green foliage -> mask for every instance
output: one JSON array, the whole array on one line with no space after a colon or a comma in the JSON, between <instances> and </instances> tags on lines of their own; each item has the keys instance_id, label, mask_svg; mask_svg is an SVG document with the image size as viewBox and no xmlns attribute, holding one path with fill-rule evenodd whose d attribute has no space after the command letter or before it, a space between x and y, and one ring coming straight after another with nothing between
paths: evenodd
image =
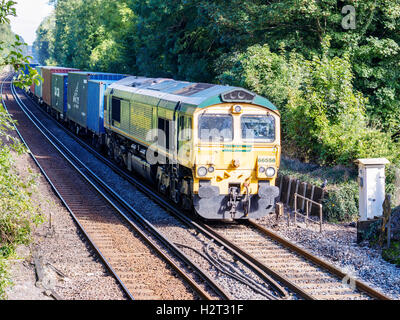
<instances>
[{"instance_id":1,"label":"green foliage","mask_svg":"<svg viewBox=\"0 0 400 320\"><path fill-rule=\"evenodd\" d=\"M1 254L0 256L0 300L4 300L6 297L5 292L5 288L9 286L11 283L9 279L9 276L7 267L6 260L1 257Z\"/></svg>"},{"instance_id":2,"label":"green foliage","mask_svg":"<svg viewBox=\"0 0 400 320\"><path fill-rule=\"evenodd\" d=\"M5 299L5 289L10 283L8 276L6 259L13 255L16 246L20 244L28 244L31 237L31 227L42 222L42 218L38 213L37 209L32 202L31 197L35 184L36 177L32 175L25 180L20 177L15 169L15 162L12 153L13 151L20 155L27 151L9 132L14 129L13 122L6 111L0 103L0 299ZM25 64L29 64L30 57L23 56L27 46L21 37L12 34L9 24L8 16L15 16L16 12L13 6L16 2L12 1L1 0L0 5L0 31L6 31L0 36L2 41L0 48L0 66L1 68L7 65L12 66L14 70L19 71L23 69ZM15 82L16 85L23 86L27 86L33 83L38 76L37 72L30 69L30 75L19 75Z\"/></svg>"},{"instance_id":3,"label":"green foliage","mask_svg":"<svg viewBox=\"0 0 400 320\"><path fill-rule=\"evenodd\" d=\"M323 45L323 51L321 55L313 55L312 59L308 60L294 51L288 54L281 48L279 53L273 53L267 45L261 46L257 45L249 48L243 53L236 53L227 61L220 61L216 64L225 69L219 77L220 82L234 84L249 88L275 102L282 114L282 127L286 154L308 161L315 161L324 165L349 164L357 158L374 157L386 157L392 160L397 160L399 153L398 146L392 142L390 134L369 125L366 109L369 101L353 87L354 78L349 54L331 57L329 39L325 39Z\"/></svg>"},{"instance_id":4,"label":"green foliage","mask_svg":"<svg viewBox=\"0 0 400 320\"><path fill-rule=\"evenodd\" d=\"M55 22L55 18L54 14L52 14L45 18L42 22L39 27L36 31L36 39L33 45L33 49L37 55L39 64L44 65L52 65L54 62L53 58L54 56L54 36Z\"/></svg>"},{"instance_id":5,"label":"green foliage","mask_svg":"<svg viewBox=\"0 0 400 320\"><path fill-rule=\"evenodd\" d=\"M1 144L0 147L0 299L5 298L4 290L10 283L8 277L5 260L14 254L14 251L17 245L23 244L27 245L31 239L31 229L33 225L37 225L42 222L42 217L38 212L31 199L32 192L34 192L36 178L33 174L25 181L17 174L14 168L15 161L12 156L11 148L15 149L22 153L25 149L20 145L12 145L11 146ZM0 110L0 115L4 115L4 110Z\"/></svg>"},{"instance_id":6,"label":"green foliage","mask_svg":"<svg viewBox=\"0 0 400 320\"><path fill-rule=\"evenodd\" d=\"M31 196L35 185L36 177L32 175L25 181L15 172L14 167L15 162L12 156L10 147L3 145L0 150L0 192L1 196L0 205L0 255L6 258L12 251L15 245L29 243L30 237L31 225L37 225L41 220L40 216L31 201ZM18 149L21 153L24 149L20 146L13 146L14 149Z\"/></svg>"},{"instance_id":7,"label":"green foliage","mask_svg":"<svg viewBox=\"0 0 400 320\"><path fill-rule=\"evenodd\" d=\"M349 181L349 182L333 186L332 188L328 188L328 196L323 203L324 214L328 221L334 222L345 221L356 221L359 213L358 206L359 197L358 184L354 181Z\"/></svg>"},{"instance_id":8,"label":"green foliage","mask_svg":"<svg viewBox=\"0 0 400 320\"><path fill-rule=\"evenodd\" d=\"M229 84L247 88L263 96L267 97L277 105L281 109L283 118L285 117L284 108L287 104L289 99L299 88L303 80L303 74L305 71L304 60L302 56L293 52L287 57L283 46L280 50L280 53L273 53L268 45L256 45L248 48L244 53L236 53L230 56L222 56L216 63L216 69L220 70L224 70L218 77L219 81L225 84Z\"/></svg>"},{"instance_id":9,"label":"green foliage","mask_svg":"<svg viewBox=\"0 0 400 320\"><path fill-rule=\"evenodd\" d=\"M392 241L390 247L391 248L383 249L382 252L382 258L389 262L398 265L396 266L400 266L400 242L398 242Z\"/></svg>"},{"instance_id":10,"label":"green foliage","mask_svg":"<svg viewBox=\"0 0 400 320\"><path fill-rule=\"evenodd\" d=\"M327 183L325 188L326 194L323 203L323 213L326 220L330 222L349 221L356 221L359 213L358 208L359 195L358 186L356 179L358 172L353 168L343 166L327 167L309 164L305 164L295 160L291 160L287 158L283 158L281 163L280 174L292 177L316 186L321 186L325 179Z\"/></svg>"},{"instance_id":11,"label":"green foliage","mask_svg":"<svg viewBox=\"0 0 400 320\"><path fill-rule=\"evenodd\" d=\"M128 0L116 1L95 0L91 1L75 0L60 0L53 2L55 9L54 13L43 21L37 32L37 38L35 42L35 48L41 63L59 65L79 68L83 70L92 69L113 72L129 73L136 72L136 50L137 36L135 31L136 17L129 5L133 2Z\"/></svg>"}]
</instances>

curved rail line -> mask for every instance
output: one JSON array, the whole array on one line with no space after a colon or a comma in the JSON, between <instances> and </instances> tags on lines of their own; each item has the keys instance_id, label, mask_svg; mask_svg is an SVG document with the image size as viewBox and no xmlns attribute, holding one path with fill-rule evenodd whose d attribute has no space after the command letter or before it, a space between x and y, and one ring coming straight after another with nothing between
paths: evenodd
<instances>
[{"instance_id":1,"label":"curved rail line","mask_svg":"<svg viewBox=\"0 0 400 320\"><path fill-rule=\"evenodd\" d=\"M277 283L272 279L276 279L280 283L304 299L312 300L314 298L291 281L260 262L256 259L252 257L228 240L223 238L206 225L200 221L195 221L169 203L169 201L152 189L146 185L146 182L137 179L95 150L90 145L78 138L67 129L59 123L55 122L65 132L79 143L83 147L90 152L96 157L105 163L121 176L154 200L157 203L180 220L184 224L196 229L210 238L218 241L220 245L232 252L249 265L260 275L268 275L273 278L269 280ZM36 104L39 109L48 117L54 121L40 106ZM275 285L279 288L278 284Z\"/></svg>"},{"instance_id":2,"label":"curved rail line","mask_svg":"<svg viewBox=\"0 0 400 320\"><path fill-rule=\"evenodd\" d=\"M207 292L194 281L192 280L190 276L165 254L159 246L137 226L131 220L122 208L128 208L127 204L114 199L112 201L113 195L107 194L106 191L96 185L99 179L77 159L49 132L35 119L33 115L29 115L29 111L24 104L19 98L12 84L11 86L12 94L16 102L25 114L50 143L68 162L98 193L113 209L115 214L119 214L124 220L140 237L147 244L170 266L179 274L190 287L194 289L201 298L209 300L213 299L208 292ZM88 232L83 226L82 219L86 215L81 215L77 212L82 203L80 202L72 208L71 206L59 190L61 186L51 180L46 171L32 152L29 152L31 156L40 169L42 173L58 196L66 207L79 227L108 269L120 284L124 291L130 299L135 299L133 290L129 290L127 285L121 278L118 273L99 248ZM200 269L195 266L187 257L178 250L174 250L174 254L184 261L188 265L213 289L217 296L223 299L230 299L230 296L222 289ZM177 248L171 243L162 237L158 232L152 234L170 249ZM15 128L19 136L28 149L29 148L21 133ZM129 214L141 215L131 207ZM2 97L5 79L2 84ZM6 104L3 99L3 103L6 109ZM124 273L125 278L128 278Z\"/></svg>"},{"instance_id":3,"label":"curved rail line","mask_svg":"<svg viewBox=\"0 0 400 320\"><path fill-rule=\"evenodd\" d=\"M250 261L237 252L231 247L224 242L219 241L218 239L204 229L199 225L189 219L184 214L179 213L178 218L180 221L203 234L217 243L222 247L240 260L245 264L246 264L262 279L268 283L280 293L281 297L287 299L288 295L285 289L270 276L270 273L264 271L259 268ZM114 164L105 158L71 133L59 123L55 122L67 133L88 150L111 166L113 170L116 170L136 186L143 191L144 189L153 192L152 191L133 178L129 176ZM155 230L155 229L147 220L128 204L117 194L114 192L109 192L113 198L119 199L117 201L132 213L132 214L140 219L139 223L143 224L145 228ZM159 204L170 213L172 209L174 213L178 213L170 204L160 197L152 193L152 197L156 196ZM101 184L104 189L110 188L96 176L96 183ZM177 252L179 249L175 245L171 245L176 248L172 251ZM230 299L229 295L225 293L224 299ZM39 107L40 110L49 117L49 116L43 109ZM87 172L91 170L86 167ZM180 254L185 255L182 251ZM80 165L84 165L81 161ZM95 175L91 171L91 175ZM27 112L31 112L28 109ZM69 152L67 149L65 152ZM220 293L221 296L224 293Z\"/></svg>"},{"instance_id":4,"label":"curved rail line","mask_svg":"<svg viewBox=\"0 0 400 320\"><path fill-rule=\"evenodd\" d=\"M161 195L140 181L95 150L85 142L75 137L72 133L59 123L56 122L61 128L85 148L98 158L104 162L117 173L148 195L160 205L176 216L183 222L191 225L200 231L215 239L218 239L222 245L236 253L256 270L262 273L267 273L277 281L299 295L301 298L313 300L316 299L333 298L329 294L325 295L314 295L298 281L294 281L295 277L291 277L282 269L278 269L274 268L263 261L262 257L252 255L247 251L243 249L208 225L200 221L193 221L175 207ZM292 243L280 237L271 231L266 229L259 225L254 220L250 220L246 223L251 227L262 233L268 238L277 242L288 252L292 252L285 258L289 259L290 255L296 254L333 276L341 283L344 278L355 284L355 288L359 293L349 293L335 296L341 298L370 298L385 300L391 299L360 281L352 278L333 266L322 260L316 257ZM323 285L329 293L329 283ZM47 116L43 109L39 107Z\"/></svg>"},{"instance_id":5,"label":"curved rail line","mask_svg":"<svg viewBox=\"0 0 400 320\"><path fill-rule=\"evenodd\" d=\"M123 199L116 193L103 181L99 178L63 145L59 140L57 143L69 157L73 157L79 164L79 166L85 167L85 172L89 172L92 178L96 180L96 184L101 186L101 189L106 190L108 195L118 202L130 215L135 217L137 222L143 226L146 230L150 230L158 239L183 260L189 264L191 268L195 270L213 289L218 295L224 299L230 299L231 297L228 293L211 279L201 268L194 265L184 253L177 248L177 245L171 243L158 232L154 226L149 223L146 219L133 208ZM282 298L287 299L288 295L285 289L265 272L261 270L250 261L236 252L225 244L221 242L203 229L185 217L184 215L180 220L192 228L193 227L205 235L213 241L217 242L227 251L239 261L240 259L246 266L246 264L264 281L269 284L269 285L274 292L282 297ZM24 112L29 113L35 118L32 112L27 108L23 107L24 103L19 99ZM270 294L264 295L272 299L281 299ZM253 285L252 289L256 292L259 292L259 288ZM71 134L75 141L81 142L79 141L81 140ZM48 131L48 135L52 136L52 139L55 139L54 135ZM43 130L47 131L47 128L42 126ZM246 282L250 284L251 280L247 280ZM40 107L39 109L45 112Z\"/></svg>"},{"instance_id":6,"label":"curved rail line","mask_svg":"<svg viewBox=\"0 0 400 320\"><path fill-rule=\"evenodd\" d=\"M251 219L246 223L250 226L260 232L268 238L278 243L283 247L291 251L295 254L300 256L311 263L327 271L333 275L339 280L353 285L355 290L357 290L366 294L372 298L382 300L391 300L390 298L378 291L372 288L363 282L354 278L350 277L350 276L331 264L317 257L306 250L303 249L291 242L285 239L274 232L262 226L255 221Z\"/></svg>"}]
</instances>

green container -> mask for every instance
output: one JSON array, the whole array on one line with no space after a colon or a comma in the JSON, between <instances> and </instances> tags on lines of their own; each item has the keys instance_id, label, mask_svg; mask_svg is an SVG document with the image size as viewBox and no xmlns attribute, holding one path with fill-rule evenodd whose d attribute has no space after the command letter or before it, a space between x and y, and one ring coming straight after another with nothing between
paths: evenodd
<instances>
[{"instance_id":1,"label":"green container","mask_svg":"<svg viewBox=\"0 0 400 320\"><path fill-rule=\"evenodd\" d=\"M39 78L39 85L36 85L35 83L35 94L38 98L42 98L42 82ZM36 69L39 75L42 77L42 70L43 66L37 66Z\"/></svg>"},{"instance_id":2,"label":"green container","mask_svg":"<svg viewBox=\"0 0 400 320\"><path fill-rule=\"evenodd\" d=\"M68 74L57 73L53 73L52 77L51 104L52 108L59 112L60 114L64 114L66 112L67 108L67 92Z\"/></svg>"},{"instance_id":3,"label":"green container","mask_svg":"<svg viewBox=\"0 0 400 320\"><path fill-rule=\"evenodd\" d=\"M83 128L87 128L87 112L88 90L88 80L110 80L117 81L122 79L126 77L125 75L117 74L106 73L90 72L69 72L68 77L67 109L66 115L67 119L71 120Z\"/></svg>"}]
</instances>

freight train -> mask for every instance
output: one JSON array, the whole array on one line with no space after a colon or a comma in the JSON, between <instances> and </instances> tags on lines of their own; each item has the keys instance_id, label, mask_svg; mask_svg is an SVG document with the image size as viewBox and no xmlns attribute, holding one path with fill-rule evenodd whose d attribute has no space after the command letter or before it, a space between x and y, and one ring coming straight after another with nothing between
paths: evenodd
<instances>
[{"instance_id":1,"label":"freight train","mask_svg":"<svg viewBox=\"0 0 400 320\"><path fill-rule=\"evenodd\" d=\"M58 120L70 128L75 134L88 137L96 148L101 149L114 161L128 170L139 174L178 205L187 210L193 210L200 216L208 220L236 220L262 217L274 211L279 189L275 186L281 155L280 114L276 107L267 99L241 88L212 84L187 82L161 78L150 78L108 73L86 72L65 68L35 66L44 81L28 89L33 98Z\"/></svg>"}]
</instances>

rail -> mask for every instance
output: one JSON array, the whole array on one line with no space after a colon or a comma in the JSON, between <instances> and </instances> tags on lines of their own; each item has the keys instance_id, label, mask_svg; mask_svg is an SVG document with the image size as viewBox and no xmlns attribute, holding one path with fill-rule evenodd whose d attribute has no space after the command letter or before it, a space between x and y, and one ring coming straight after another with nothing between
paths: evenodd
<instances>
[{"instance_id":1,"label":"rail","mask_svg":"<svg viewBox=\"0 0 400 320\"><path fill-rule=\"evenodd\" d=\"M134 231L138 233L143 240L154 249L159 256L165 261L183 278L185 282L195 290L201 298L208 300L212 299L209 294L193 281L190 276L177 265L150 237L133 222L127 214L137 217L139 217L138 222L140 221L141 214L127 204L121 199L88 168L74 155L45 127L41 123L18 96L12 83L11 85L11 92L20 108L32 122L35 127L40 131L49 142L84 179L104 198L129 225ZM227 294L206 275L203 271L190 261L190 259L159 233L148 226L147 231L173 252L194 271L201 278L209 285L220 298L230 300L230 296ZM90 243L95 249L111 273L117 280L131 299L135 299L134 298L116 272L108 261L96 246L85 230L62 197L46 174L42 167L39 165L41 171L66 207ZM17 128L18 135L23 139Z\"/></svg>"}]
</instances>

